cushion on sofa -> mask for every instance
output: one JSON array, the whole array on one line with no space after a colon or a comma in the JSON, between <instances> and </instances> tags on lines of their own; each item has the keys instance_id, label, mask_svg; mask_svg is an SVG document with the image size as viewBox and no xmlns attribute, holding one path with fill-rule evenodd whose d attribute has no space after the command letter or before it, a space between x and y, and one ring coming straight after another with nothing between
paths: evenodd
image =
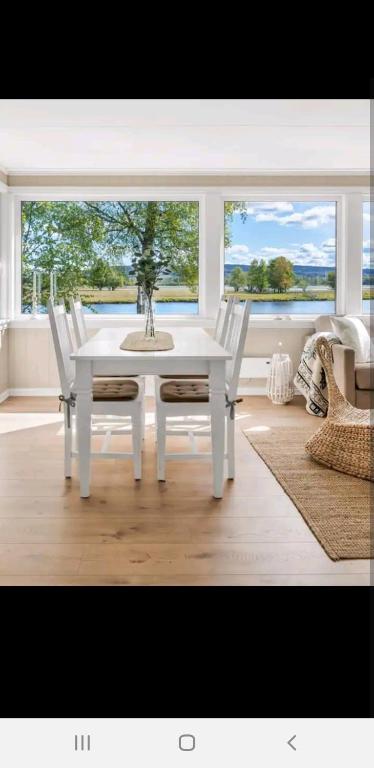
<instances>
[{"instance_id":1,"label":"cushion on sofa","mask_svg":"<svg viewBox=\"0 0 374 768\"><path fill-rule=\"evenodd\" d=\"M355 372L356 388L362 390L374 390L374 366L369 363L356 363Z\"/></svg>"},{"instance_id":2,"label":"cushion on sofa","mask_svg":"<svg viewBox=\"0 0 374 768\"><path fill-rule=\"evenodd\" d=\"M360 318L347 316L345 317L332 317L331 322L334 332L340 339L343 345L353 348L355 351L355 358L356 364L369 362L370 358L370 336L366 327Z\"/></svg>"},{"instance_id":3,"label":"cushion on sofa","mask_svg":"<svg viewBox=\"0 0 374 768\"><path fill-rule=\"evenodd\" d=\"M315 328L316 332L332 332L332 328L331 319L334 316L326 315L319 315L315 320Z\"/></svg>"}]
</instances>

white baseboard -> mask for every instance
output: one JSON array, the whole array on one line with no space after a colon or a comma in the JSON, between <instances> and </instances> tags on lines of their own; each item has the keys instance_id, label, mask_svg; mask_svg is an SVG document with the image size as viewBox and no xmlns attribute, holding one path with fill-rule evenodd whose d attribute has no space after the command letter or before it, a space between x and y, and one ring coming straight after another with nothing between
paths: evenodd
<instances>
[{"instance_id":1,"label":"white baseboard","mask_svg":"<svg viewBox=\"0 0 374 768\"><path fill-rule=\"evenodd\" d=\"M10 396L19 397L37 397L58 396L62 391L58 388L11 388L0 394L0 403L7 399ZM239 386L238 391L238 395L253 395L255 396L266 395L266 386ZM154 396L154 386L152 377L146 376L146 383L145 394L148 396Z\"/></svg>"},{"instance_id":2,"label":"white baseboard","mask_svg":"<svg viewBox=\"0 0 374 768\"><path fill-rule=\"evenodd\" d=\"M0 403L4 402L10 395L10 391L11 390L7 389L0 393Z\"/></svg>"},{"instance_id":3,"label":"white baseboard","mask_svg":"<svg viewBox=\"0 0 374 768\"><path fill-rule=\"evenodd\" d=\"M27 396L31 397L54 396L58 396L61 392L61 388L10 388L9 391L9 396Z\"/></svg>"}]
</instances>

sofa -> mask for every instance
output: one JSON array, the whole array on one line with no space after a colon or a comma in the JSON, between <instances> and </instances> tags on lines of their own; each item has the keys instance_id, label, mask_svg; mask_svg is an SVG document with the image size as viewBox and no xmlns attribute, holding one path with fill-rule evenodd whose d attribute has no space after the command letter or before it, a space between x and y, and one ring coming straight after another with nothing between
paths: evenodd
<instances>
[{"instance_id":1,"label":"sofa","mask_svg":"<svg viewBox=\"0 0 374 768\"><path fill-rule=\"evenodd\" d=\"M336 381L341 391L352 405L363 409L374 408L374 362L368 363L357 363L355 360L355 350L342 344L333 346L334 368L334 372ZM315 319L315 328L316 332L333 332L329 315L321 315ZM370 334L370 315L358 316L364 322Z\"/></svg>"}]
</instances>

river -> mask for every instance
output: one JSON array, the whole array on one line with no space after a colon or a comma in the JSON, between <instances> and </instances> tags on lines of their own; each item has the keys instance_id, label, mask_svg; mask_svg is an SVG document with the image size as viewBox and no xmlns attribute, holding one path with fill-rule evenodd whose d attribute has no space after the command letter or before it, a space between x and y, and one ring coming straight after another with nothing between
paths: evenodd
<instances>
[{"instance_id":1,"label":"river","mask_svg":"<svg viewBox=\"0 0 374 768\"><path fill-rule=\"evenodd\" d=\"M335 314L335 301L321 300L319 301L252 301L252 314ZM177 301L175 302L162 302L156 303L156 314L163 315L173 315L182 314L189 315L198 313L198 302L189 302ZM93 304L91 309L87 307L85 310L87 313L112 314L136 314L136 304L112 303L104 303L100 304ZM370 313L370 300L363 300L363 313Z\"/></svg>"}]
</instances>

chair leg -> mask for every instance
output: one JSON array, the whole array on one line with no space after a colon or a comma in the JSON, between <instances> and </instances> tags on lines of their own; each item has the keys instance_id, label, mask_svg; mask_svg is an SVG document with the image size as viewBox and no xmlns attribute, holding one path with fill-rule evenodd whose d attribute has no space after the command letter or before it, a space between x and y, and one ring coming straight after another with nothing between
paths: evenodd
<instances>
[{"instance_id":1,"label":"chair leg","mask_svg":"<svg viewBox=\"0 0 374 768\"><path fill-rule=\"evenodd\" d=\"M142 421L143 415L141 405L138 412L132 416L132 443L133 447L134 477L135 480L141 480L142 474Z\"/></svg>"},{"instance_id":2,"label":"chair leg","mask_svg":"<svg viewBox=\"0 0 374 768\"><path fill-rule=\"evenodd\" d=\"M142 435L141 436L143 442L145 439L145 415L146 417L145 408L145 398L143 398L141 410L141 431ZM143 451L143 446L142 449Z\"/></svg>"},{"instance_id":3,"label":"chair leg","mask_svg":"<svg viewBox=\"0 0 374 768\"><path fill-rule=\"evenodd\" d=\"M67 407L64 403L64 468L65 478L71 478L72 470L72 455L71 457L72 449L72 425L70 422L70 427L68 426L67 411Z\"/></svg>"},{"instance_id":4,"label":"chair leg","mask_svg":"<svg viewBox=\"0 0 374 768\"><path fill-rule=\"evenodd\" d=\"M235 420L230 418L229 414L226 419L227 429L227 444L228 466L228 479L234 479L235 475Z\"/></svg>"},{"instance_id":5,"label":"chair leg","mask_svg":"<svg viewBox=\"0 0 374 768\"><path fill-rule=\"evenodd\" d=\"M157 438L157 479L160 481L165 481L165 461L166 439L166 419L164 414L160 413L160 409L157 409L157 432L156 430Z\"/></svg>"}]
</instances>

